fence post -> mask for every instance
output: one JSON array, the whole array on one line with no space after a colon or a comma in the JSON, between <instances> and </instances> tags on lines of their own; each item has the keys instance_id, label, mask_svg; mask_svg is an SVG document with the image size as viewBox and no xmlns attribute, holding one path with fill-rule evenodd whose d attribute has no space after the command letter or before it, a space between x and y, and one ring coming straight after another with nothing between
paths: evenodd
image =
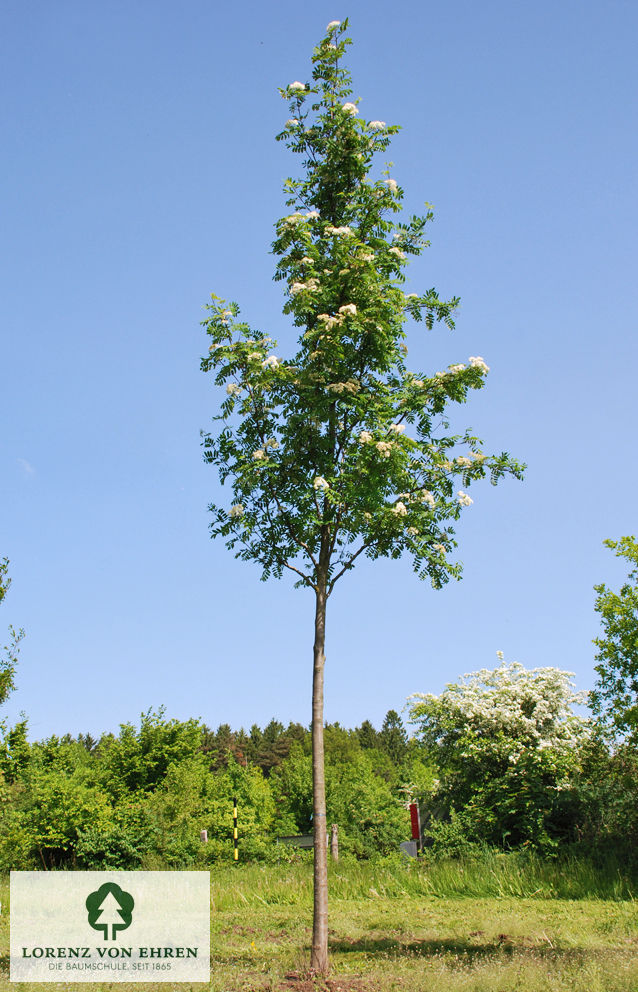
<instances>
[{"instance_id":1,"label":"fence post","mask_svg":"<svg viewBox=\"0 0 638 992\"><path fill-rule=\"evenodd\" d=\"M331 856L334 861L337 862L339 858L338 841L338 825L333 823L331 827L330 848Z\"/></svg>"}]
</instances>

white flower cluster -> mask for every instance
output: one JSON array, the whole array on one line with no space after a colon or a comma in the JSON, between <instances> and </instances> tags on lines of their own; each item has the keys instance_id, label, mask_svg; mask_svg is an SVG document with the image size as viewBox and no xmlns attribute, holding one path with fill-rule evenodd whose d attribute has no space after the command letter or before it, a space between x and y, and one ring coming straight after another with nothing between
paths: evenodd
<instances>
[{"instance_id":1,"label":"white flower cluster","mask_svg":"<svg viewBox=\"0 0 638 992\"><path fill-rule=\"evenodd\" d=\"M406 516L408 512L407 508L403 502L399 501L394 506L392 511L395 515L400 516Z\"/></svg>"},{"instance_id":2,"label":"white flower cluster","mask_svg":"<svg viewBox=\"0 0 638 992\"><path fill-rule=\"evenodd\" d=\"M383 130L386 126L386 122L376 120L369 122L369 127L374 130Z\"/></svg>"},{"instance_id":3,"label":"white flower cluster","mask_svg":"<svg viewBox=\"0 0 638 992\"><path fill-rule=\"evenodd\" d=\"M450 373L455 374L460 372L465 369L465 364L456 364L454 365L450 365L449 368Z\"/></svg>"},{"instance_id":4,"label":"white flower cluster","mask_svg":"<svg viewBox=\"0 0 638 992\"><path fill-rule=\"evenodd\" d=\"M456 460L456 464L460 467L469 467L473 464L469 457L462 456L458 456Z\"/></svg>"},{"instance_id":5,"label":"white flower cluster","mask_svg":"<svg viewBox=\"0 0 638 992\"><path fill-rule=\"evenodd\" d=\"M481 356L470 356L469 361L471 367L475 367L480 369L484 373L489 373L489 367Z\"/></svg>"},{"instance_id":6,"label":"white flower cluster","mask_svg":"<svg viewBox=\"0 0 638 992\"><path fill-rule=\"evenodd\" d=\"M295 81L288 85L288 91L299 92L306 90L306 85L298 81Z\"/></svg>"},{"instance_id":7,"label":"white flower cluster","mask_svg":"<svg viewBox=\"0 0 638 992\"><path fill-rule=\"evenodd\" d=\"M244 508L242 504L236 504L231 507L229 512L229 516L234 519L239 518L244 515Z\"/></svg>"},{"instance_id":8,"label":"white flower cluster","mask_svg":"<svg viewBox=\"0 0 638 992\"><path fill-rule=\"evenodd\" d=\"M252 459L257 461L262 460L266 457L265 451L262 449L258 449L252 452Z\"/></svg>"},{"instance_id":9,"label":"white flower cluster","mask_svg":"<svg viewBox=\"0 0 638 992\"><path fill-rule=\"evenodd\" d=\"M412 709L413 719L428 713L439 714L456 725L467 728L483 741L498 740L503 732L511 741L506 745L510 751L512 738L522 746L553 747L560 751L568 751L581 737L587 722L573 715L572 705L583 703L586 694L573 692L573 674L553 667L541 667L529 670L517 662L508 665L502 663L494 670L485 669L465 675L457 684L448 684L445 691L438 697L431 694L418 694Z\"/></svg>"},{"instance_id":10,"label":"white flower cluster","mask_svg":"<svg viewBox=\"0 0 638 992\"><path fill-rule=\"evenodd\" d=\"M369 431L363 430L359 436L359 443L364 444L369 442L373 440L373 436Z\"/></svg>"},{"instance_id":11,"label":"white flower cluster","mask_svg":"<svg viewBox=\"0 0 638 992\"><path fill-rule=\"evenodd\" d=\"M413 527L408 527L406 532L409 536L413 537L418 536L419 532L417 528Z\"/></svg>"},{"instance_id":12,"label":"white flower cluster","mask_svg":"<svg viewBox=\"0 0 638 992\"><path fill-rule=\"evenodd\" d=\"M376 449L380 454L384 458L389 458L391 455L393 446L391 443L387 442L380 441L375 444Z\"/></svg>"},{"instance_id":13,"label":"white flower cluster","mask_svg":"<svg viewBox=\"0 0 638 992\"><path fill-rule=\"evenodd\" d=\"M261 352L256 351L254 352L249 353L247 357L248 361L252 361L261 360L263 356Z\"/></svg>"},{"instance_id":14,"label":"white flower cluster","mask_svg":"<svg viewBox=\"0 0 638 992\"><path fill-rule=\"evenodd\" d=\"M446 551L446 546L440 543L436 543L432 545L433 550L440 554L444 554Z\"/></svg>"},{"instance_id":15,"label":"white flower cluster","mask_svg":"<svg viewBox=\"0 0 638 992\"><path fill-rule=\"evenodd\" d=\"M237 384L233 383L229 383L226 387L226 391L228 395L238 395L241 391L241 387Z\"/></svg>"},{"instance_id":16,"label":"white flower cluster","mask_svg":"<svg viewBox=\"0 0 638 992\"><path fill-rule=\"evenodd\" d=\"M280 364L279 359L275 355L271 355L262 362L262 367L265 369L274 369L278 368Z\"/></svg>"},{"instance_id":17,"label":"white flower cluster","mask_svg":"<svg viewBox=\"0 0 638 992\"><path fill-rule=\"evenodd\" d=\"M320 213L318 210L314 209L315 210L311 210L306 213L305 217L310 220L317 219L320 217Z\"/></svg>"},{"instance_id":18,"label":"white flower cluster","mask_svg":"<svg viewBox=\"0 0 638 992\"><path fill-rule=\"evenodd\" d=\"M305 283L299 282L293 282L289 290L291 297L305 291L316 291L320 285L316 278L309 278Z\"/></svg>"},{"instance_id":19,"label":"white flower cluster","mask_svg":"<svg viewBox=\"0 0 638 992\"><path fill-rule=\"evenodd\" d=\"M436 501L434 495L429 491L424 488L421 492L421 498L423 502L428 504L432 510L436 505Z\"/></svg>"},{"instance_id":20,"label":"white flower cluster","mask_svg":"<svg viewBox=\"0 0 638 992\"><path fill-rule=\"evenodd\" d=\"M285 126L288 127L295 127L300 125L300 121L298 119L294 118L292 119L288 119Z\"/></svg>"},{"instance_id":21,"label":"white flower cluster","mask_svg":"<svg viewBox=\"0 0 638 992\"><path fill-rule=\"evenodd\" d=\"M397 435L405 432L405 425L397 423L392 423L388 429L390 433Z\"/></svg>"},{"instance_id":22,"label":"white flower cluster","mask_svg":"<svg viewBox=\"0 0 638 992\"><path fill-rule=\"evenodd\" d=\"M329 236L352 236L354 233L352 229L347 225L336 227L331 225L327 225L325 229L325 233Z\"/></svg>"},{"instance_id":23,"label":"white flower cluster","mask_svg":"<svg viewBox=\"0 0 638 992\"><path fill-rule=\"evenodd\" d=\"M473 504L473 501L469 495L462 491L458 491L458 503L463 506L469 506Z\"/></svg>"},{"instance_id":24,"label":"white flower cluster","mask_svg":"<svg viewBox=\"0 0 638 992\"><path fill-rule=\"evenodd\" d=\"M395 246L394 246L389 249L389 252L393 254L402 261L406 258L406 254L402 250Z\"/></svg>"},{"instance_id":25,"label":"white flower cluster","mask_svg":"<svg viewBox=\"0 0 638 992\"><path fill-rule=\"evenodd\" d=\"M351 115L355 115L358 114L358 109L354 103L348 102L343 104L342 109Z\"/></svg>"},{"instance_id":26,"label":"white flower cluster","mask_svg":"<svg viewBox=\"0 0 638 992\"><path fill-rule=\"evenodd\" d=\"M354 380L350 380L348 381L329 384L327 388L336 394L340 395L344 393L354 395L360 391L360 384Z\"/></svg>"},{"instance_id":27,"label":"white flower cluster","mask_svg":"<svg viewBox=\"0 0 638 992\"><path fill-rule=\"evenodd\" d=\"M343 318L338 316L331 316L327 314L321 314L317 316L317 320L322 321L325 325L326 329L329 330L336 326L340 326L343 321Z\"/></svg>"},{"instance_id":28,"label":"white flower cluster","mask_svg":"<svg viewBox=\"0 0 638 992\"><path fill-rule=\"evenodd\" d=\"M283 218L282 222L285 226L289 227L293 227L297 225L300 221L304 219L304 215L300 212L296 212Z\"/></svg>"},{"instance_id":29,"label":"white flower cluster","mask_svg":"<svg viewBox=\"0 0 638 992\"><path fill-rule=\"evenodd\" d=\"M326 33L330 33L338 27L340 26L341 22L337 20L333 20L328 24L326 29Z\"/></svg>"},{"instance_id":30,"label":"white flower cluster","mask_svg":"<svg viewBox=\"0 0 638 992\"><path fill-rule=\"evenodd\" d=\"M340 306L338 312L346 316L357 316L357 308L355 304L350 303Z\"/></svg>"},{"instance_id":31,"label":"white flower cluster","mask_svg":"<svg viewBox=\"0 0 638 992\"><path fill-rule=\"evenodd\" d=\"M365 262L370 262L374 261L376 256L373 252L361 252L358 256L358 260Z\"/></svg>"},{"instance_id":32,"label":"white flower cluster","mask_svg":"<svg viewBox=\"0 0 638 992\"><path fill-rule=\"evenodd\" d=\"M393 179L389 178L383 181L388 187L391 192L395 194L398 192L398 183Z\"/></svg>"},{"instance_id":33,"label":"white flower cluster","mask_svg":"<svg viewBox=\"0 0 638 992\"><path fill-rule=\"evenodd\" d=\"M330 488L329 484L325 478L321 476L314 478L313 487L316 491L320 490L324 492Z\"/></svg>"}]
</instances>

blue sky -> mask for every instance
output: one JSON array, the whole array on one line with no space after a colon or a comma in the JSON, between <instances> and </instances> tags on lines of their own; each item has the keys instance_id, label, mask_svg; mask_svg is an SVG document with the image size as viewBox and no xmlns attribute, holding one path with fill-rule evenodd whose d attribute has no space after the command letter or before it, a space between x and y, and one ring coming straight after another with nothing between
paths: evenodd
<instances>
[{"instance_id":1,"label":"blue sky","mask_svg":"<svg viewBox=\"0 0 638 992\"><path fill-rule=\"evenodd\" d=\"M274 137L289 114L276 87L310 77L310 54L329 20L350 17L350 64L362 116L403 125L390 153L409 213L435 203L430 249L409 267L407 292L429 288L463 299L455 332L415 325L408 340L413 366L432 370L481 354L492 368L486 385L460 414L493 451L507 450L528 463L526 481L477 486L458 532L465 579L436 592L413 576L409 561L364 563L338 585L329 605L325 715L350 727L401 706L412 691L437 691L464 672L495 665L497 649L528 666L553 665L576 672L579 689L593 682L594 582L621 583L625 570L601 541L635 532L636 228L636 36L638 8L631 2L396 2L220 4L155 0L101 4L7 1L2 12L2 391L0 554L10 557L13 583L0 620L26 629L16 690L4 710L12 720L25 710L35 739L53 733L108 730L164 703L171 717L199 716L210 725L309 719L313 598L287 580L259 583L259 572L208 538L207 503L219 495L215 471L202 463L198 439L218 404L217 392L198 365L207 343L199 323L210 292L238 301L247 320L279 339L283 355L292 338L269 253L274 221L285 212L281 183L298 165Z\"/></svg>"}]
</instances>

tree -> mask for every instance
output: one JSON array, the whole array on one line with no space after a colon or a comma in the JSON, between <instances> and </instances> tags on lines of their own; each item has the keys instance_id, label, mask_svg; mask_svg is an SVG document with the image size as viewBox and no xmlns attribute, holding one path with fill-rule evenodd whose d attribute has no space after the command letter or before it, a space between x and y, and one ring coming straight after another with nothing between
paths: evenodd
<instances>
[{"instance_id":1,"label":"tree","mask_svg":"<svg viewBox=\"0 0 638 992\"><path fill-rule=\"evenodd\" d=\"M578 770L579 748L587 736L587 723L572 713L572 705L584 702L584 694L573 692L572 674L549 666L528 670L518 663L502 663L494 670L485 669L465 676L457 683L449 683L441 695L419 694L412 697L411 720L418 726L420 736L439 768L440 783L433 802L448 820L459 814L458 823L472 839L509 846L524 844L551 851L567 831L565 812L571 803L570 784Z\"/></svg>"},{"instance_id":2,"label":"tree","mask_svg":"<svg viewBox=\"0 0 638 992\"><path fill-rule=\"evenodd\" d=\"M371 721L366 719L356 730L360 745L364 749L368 749L377 747L378 741L378 734Z\"/></svg>"},{"instance_id":3,"label":"tree","mask_svg":"<svg viewBox=\"0 0 638 992\"><path fill-rule=\"evenodd\" d=\"M489 368L480 356L436 372L407 370L404 324L410 316L430 329L437 320L452 328L457 299L442 301L434 289L405 295L402 287L408 256L418 256L427 244L423 231L433 212L398 223L392 217L401 211L402 189L386 169L376 180L369 175L377 154L386 150L398 127L360 118L356 103L349 101L351 77L343 64L347 23L334 22L313 53L312 83L294 82L279 92L290 104L290 118L277 138L303 158L303 177L284 182L290 213L277 222L273 252L278 258L274 279L285 281L289 293L283 309L300 332L296 354L286 361L275 354L276 341L239 319L239 306L212 295L205 327L212 342L202 365L226 391L215 432L203 435L204 457L232 487L232 506L212 504L211 535L224 537L239 558L260 564L263 580L289 572L315 596L312 709L314 861L314 913L311 966L319 975L327 973L327 870L323 719L326 607L337 581L353 568L362 554L374 559L412 554L416 573L439 588L462 569L451 557L456 544L452 524L473 501L465 490L488 473L494 483L507 472L521 478L523 468L506 453L489 457L472 433L452 434L444 413L449 403L464 403L469 390L482 388Z\"/></svg>"},{"instance_id":4,"label":"tree","mask_svg":"<svg viewBox=\"0 0 638 992\"><path fill-rule=\"evenodd\" d=\"M604 637L596 638L593 642L599 649L595 660L599 663L594 667L599 677L589 698L593 712L601 717L601 722L621 734L627 734L635 740L638 736L638 543L634 536L624 536L619 541L607 540L603 543L632 565L628 574L628 580L617 594L602 584L594 586L597 595L595 609L601 616L604 633Z\"/></svg>"},{"instance_id":5,"label":"tree","mask_svg":"<svg viewBox=\"0 0 638 992\"><path fill-rule=\"evenodd\" d=\"M383 751L385 751L395 764L399 765L404 761L407 754L408 738L404 725L398 713L394 710L389 710L385 716L379 736L379 745Z\"/></svg>"}]
</instances>

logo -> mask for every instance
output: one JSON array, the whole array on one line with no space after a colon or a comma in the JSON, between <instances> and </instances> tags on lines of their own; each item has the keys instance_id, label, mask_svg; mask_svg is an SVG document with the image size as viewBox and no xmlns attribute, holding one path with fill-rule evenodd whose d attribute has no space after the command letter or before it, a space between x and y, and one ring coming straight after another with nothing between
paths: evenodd
<instances>
[{"instance_id":1,"label":"logo","mask_svg":"<svg viewBox=\"0 0 638 992\"><path fill-rule=\"evenodd\" d=\"M104 940L117 938L118 931L127 929L132 921L132 912L135 904L132 896L113 882L107 882L91 893L87 898L85 904L88 914L88 923L94 930L103 932Z\"/></svg>"},{"instance_id":2,"label":"logo","mask_svg":"<svg viewBox=\"0 0 638 992\"><path fill-rule=\"evenodd\" d=\"M193 871L66 871L62 872L12 871L10 878L10 981L27 983L20 987L33 988L32 983L56 983L56 989L71 983L103 982L114 988L117 983L152 983L152 988L179 988L181 983L210 983L210 872ZM6 988L0 978L0 990Z\"/></svg>"}]
</instances>

